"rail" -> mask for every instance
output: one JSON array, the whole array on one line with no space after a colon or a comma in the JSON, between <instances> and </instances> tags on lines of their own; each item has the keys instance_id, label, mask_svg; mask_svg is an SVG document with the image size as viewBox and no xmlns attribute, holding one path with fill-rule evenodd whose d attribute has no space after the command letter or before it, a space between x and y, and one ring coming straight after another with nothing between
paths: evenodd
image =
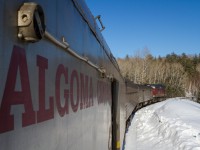
<instances>
[{"instance_id":1,"label":"rail","mask_svg":"<svg viewBox=\"0 0 200 150\"><path fill-rule=\"evenodd\" d=\"M103 68L96 65L90 61L89 60L88 58L85 58L76 53L75 51L71 49L69 44L68 43L63 36L62 41L57 40L56 38L47 31L46 30L44 36L53 43L58 46L62 48L67 52L76 58L82 61L83 61L89 65L94 68L98 71L100 72L102 78L108 77L107 78L111 79L114 77L111 75L106 75L106 70Z\"/></svg>"}]
</instances>

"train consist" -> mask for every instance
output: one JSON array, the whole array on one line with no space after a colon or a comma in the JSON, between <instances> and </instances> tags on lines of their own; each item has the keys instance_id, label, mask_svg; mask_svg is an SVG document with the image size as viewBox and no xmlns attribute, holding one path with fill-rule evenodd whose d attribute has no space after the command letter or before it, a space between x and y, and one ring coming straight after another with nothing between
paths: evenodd
<instances>
[{"instance_id":1,"label":"train consist","mask_svg":"<svg viewBox=\"0 0 200 150\"><path fill-rule=\"evenodd\" d=\"M151 97L143 93L151 93L151 88L146 86L141 90L137 90L138 86L126 83L120 73L117 63L105 41L95 21L100 17L94 18L83 0L67 0L51 1L33 0L33 2L24 2L24 0L13 1L9 0L1 0L0 11L0 83L0 149L3 150L67 150L117 150L122 149L122 145L126 126L126 121L133 110L138 104L145 101Z\"/></svg>"},{"instance_id":2,"label":"train consist","mask_svg":"<svg viewBox=\"0 0 200 150\"><path fill-rule=\"evenodd\" d=\"M127 118L126 123L126 127L127 131L129 126L130 126L131 121L134 116L135 112L144 107L158 102L162 101L166 99L165 88L165 86L161 84L149 84L145 85L135 84L132 82L128 80L125 81L126 85L126 97L128 101L127 102L125 105L126 107L126 118Z\"/></svg>"}]
</instances>

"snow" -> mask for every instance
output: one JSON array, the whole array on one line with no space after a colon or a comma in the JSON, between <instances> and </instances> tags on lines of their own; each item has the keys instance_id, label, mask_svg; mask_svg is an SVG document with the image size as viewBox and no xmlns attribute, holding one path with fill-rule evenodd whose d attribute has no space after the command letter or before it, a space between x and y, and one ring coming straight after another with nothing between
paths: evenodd
<instances>
[{"instance_id":1,"label":"snow","mask_svg":"<svg viewBox=\"0 0 200 150\"><path fill-rule=\"evenodd\" d=\"M127 133L126 132L125 150L200 150L200 104L186 99L180 98L172 98L174 99L169 99L165 101L154 104L143 108L135 113L130 126Z\"/></svg>"}]
</instances>

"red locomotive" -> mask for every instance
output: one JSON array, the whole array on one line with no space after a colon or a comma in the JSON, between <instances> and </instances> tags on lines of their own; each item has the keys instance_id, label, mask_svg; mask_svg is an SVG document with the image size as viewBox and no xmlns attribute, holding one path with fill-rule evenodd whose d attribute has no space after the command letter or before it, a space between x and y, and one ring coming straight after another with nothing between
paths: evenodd
<instances>
[{"instance_id":1,"label":"red locomotive","mask_svg":"<svg viewBox=\"0 0 200 150\"><path fill-rule=\"evenodd\" d=\"M152 88L151 92L153 97L159 97L157 98L161 97L165 97L166 96L165 91L165 86L161 84L150 84L146 86L150 86Z\"/></svg>"}]
</instances>

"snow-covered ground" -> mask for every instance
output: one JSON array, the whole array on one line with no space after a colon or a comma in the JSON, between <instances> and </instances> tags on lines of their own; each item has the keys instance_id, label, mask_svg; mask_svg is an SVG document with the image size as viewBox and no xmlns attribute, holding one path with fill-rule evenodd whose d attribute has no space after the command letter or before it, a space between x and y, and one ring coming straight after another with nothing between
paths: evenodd
<instances>
[{"instance_id":1,"label":"snow-covered ground","mask_svg":"<svg viewBox=\"0 0 200 150\"><path fill-rule=\"evenodd\" d=\"M200 104L190 101L186 99L178 98L172 98L174 99L169 99L165 101L151 105L141 109L141 110L137 111L133 119L126 135L125 150L200 150Z\"/></svg>"}]
</instances>

